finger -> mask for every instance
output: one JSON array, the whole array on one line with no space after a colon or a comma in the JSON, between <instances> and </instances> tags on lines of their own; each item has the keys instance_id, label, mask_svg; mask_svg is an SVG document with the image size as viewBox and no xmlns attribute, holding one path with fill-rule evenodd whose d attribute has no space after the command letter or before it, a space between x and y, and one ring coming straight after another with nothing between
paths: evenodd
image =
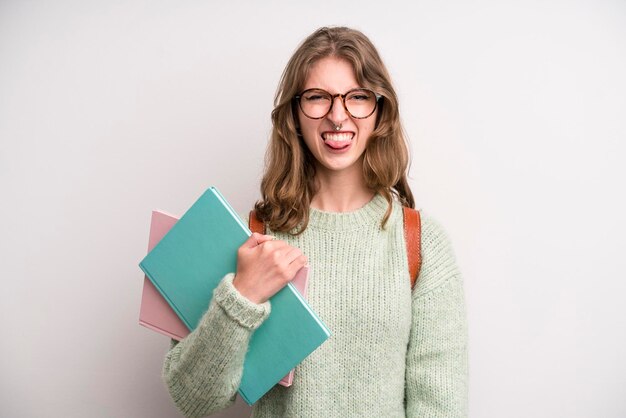
<instances>
[{"instance_id":1,"label":"finger","mask_svg":"<svg viewBox=\"0 0 626 418\"><path fill-rule=\"evenodd\" d=\"M287 273L290 278L290 280L294 280L293 279L299 270L303 267L308 264L308 258L304 255L300 255L300 256L293 260L289 265L287 271Z\"/></svg>"},{"instance_id":2,"label":"finger","mask_svg":"<svg viewBox=\"0 0 626 418\"><path fill-rule=\"evenodd\" d=\"M254 233L256 234L256 238L259 245L265 242L270 241L276 240L276 237L270 235L266 235Z\"/></svg>"},{"instance_id":3,"label":"finger","mask_svg":"<svg viewBox=\"0 0 626 418\"><path fill-rule=\"evenodd\" d=\"M252 248L257 246L258 244L258 237L261 237L262 235L257 233L253 233L241 246L240 248Z\"/></svg>"},{"instance_id":4,"label":"finger","mask_svg":"<svg viewBox=\"0 0 626 418\"><path fill-rule=\"evenodd\" d=\"M295 247L291 247L291 248L285 255L285 259L287 262L289 264L302 255L302 253L300 249Z\"/></svg>"},{"instance_id":5,"label":"finger","mask_svg":"<svg viewBox=\"0 0 626 418\"><path fill-rule=\"evenodd\" d=\"M270 239L265 241L260 244L259 244L265 251L270 252L275 252L289 246L286 242L273 238L275 239Z\"/></svg>"}]
</instances>

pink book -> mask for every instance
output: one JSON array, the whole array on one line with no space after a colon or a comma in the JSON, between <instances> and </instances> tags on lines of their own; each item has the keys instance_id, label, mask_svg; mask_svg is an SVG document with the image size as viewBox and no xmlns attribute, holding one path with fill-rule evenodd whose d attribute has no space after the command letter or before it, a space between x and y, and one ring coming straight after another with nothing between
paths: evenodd
<instances>
[{"instance_id":1,"label":"pink book","mask_svg":"<svg viewBox=\"0 0 626 418\"><path fill-rule=\"evenodd\" d=\"M152 330L158 332L178 341L182 340L186 336L190 333L189 329L185 325L147 277L144 277L144 281L141 305L140 309L139 324ZM148 250L149 253L178 220L177 217L155 209L152 214ZM292 281L296 289L306 298L306 291L308 280L309 267L307 266L300 269ZM293 382L293 369L278 383L284 386L291 386Z\"/></svg>"},{"instance_id":2,"label":"pink book","mask_svg":"<svg viewBox=\"0 0 626 418\"><path fill-rule=\"evenodd\" d=\"M189 330L148 278L144 275L143 291L139 319L139 324L179 341L189 334ZM148 248L149 253L178 220L178 218L160 211L152 211L151 223Z\"/></svg>"}]
</instances>

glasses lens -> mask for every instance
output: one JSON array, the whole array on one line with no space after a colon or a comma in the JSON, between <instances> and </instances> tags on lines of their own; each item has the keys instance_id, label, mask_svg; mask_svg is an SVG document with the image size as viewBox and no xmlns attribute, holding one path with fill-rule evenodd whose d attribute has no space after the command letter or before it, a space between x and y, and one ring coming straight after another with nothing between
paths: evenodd
<instances>
[{"instance_id":1,"label":"glasses lens","mask_svg":"<svg viewBox=\"0 0 626 418\"><path fill-rule=\"evenodd\" d=\"M374 112L376 105L376 96L372 91L364 89L359 89L348 92L345 98L345 104L348 111L353 117L360 118L364 118L369 116Z\"/></svg>"},{"instance_id":2,"label":"glasses lens","mask_svg":"<svg viewBox=\"0 0 626 418\"><path fill-rule=\"evenodd\" d=\"M326 115L330 109L332 102L332 96L323 90L311 89L313 90L308 90L303 93L300 99L300 103L301 109L305 115L311 118L320 118Z\"/></svg>"}]
</instances>

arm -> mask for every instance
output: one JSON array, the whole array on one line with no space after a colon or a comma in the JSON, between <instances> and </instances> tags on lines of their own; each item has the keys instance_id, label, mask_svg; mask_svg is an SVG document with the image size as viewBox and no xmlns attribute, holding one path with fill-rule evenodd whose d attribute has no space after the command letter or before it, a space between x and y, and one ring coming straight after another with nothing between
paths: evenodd
<instances>
[{"instance_id":1,"label":"arm","mask_svg":"<svg viewBox=\"0 0 626 418\"><path fill-rule=\"evenodd\" d=\"M300 251L267 235L253 234L239 249L237 255L237 273L226 275L215 290L209 307L196 329L179 343L173 346L166 357L163 369L164 380L175 403L186 416L198 417L224 409L232 404L241 381L245 356L252 333L269 316L270 310L269 298L286 285L307 261Z\"/></svg>"},{"instance_id":2,"label":"arm","mask_svg":"<svg viewBox=\"0 0 626 418\"><path fill-rule=\"evenodd\" d=\"M252 333L270 315L270 302L259 304L252 303L240 294L232 284L233 274L229 274L221 282L215 290L210 306L196 329L179 343L172 346L165 359L163 369L163 378L176 405L186 417L200 417L226 408L233 403L241 380L244 359Z\"/></svg>"},{"instance_id":3,"label":"arm","mask_svg":"<svg viewBox=\"0 0 626 418\"><path fill-rule=\"evenodd\" d=\"M406 407L407 417L416 418L456 418L467 417L468 389L467 330L462 279L447 235L438 223L431 218L424 217L422 231L422 247L423 263L418 282L412 296L413 319L406 361Z\"/></svg>"}]
</instances>

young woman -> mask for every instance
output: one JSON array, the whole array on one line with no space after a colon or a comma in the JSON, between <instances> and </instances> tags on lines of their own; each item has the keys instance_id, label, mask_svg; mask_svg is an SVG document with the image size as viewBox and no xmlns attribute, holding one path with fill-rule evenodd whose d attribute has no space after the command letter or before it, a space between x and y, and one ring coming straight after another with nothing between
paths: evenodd
<instances>
[{"instance_id":1,"label":"young woman","mask_svg":"<svg viewBox=\"0 0 626 418\"><path fill-rule=\"evenodd\" d=\"M308 37L292 56L282 76L272 113L273 129L267 156L267 167L261 184L262 200L255 205L258 216L265 224L270 235L255 234L239 249L237 271L223 278L198 328L168 352L164 366L164 379L177 406L188 416L203 416L227 407L234 401L250 336L270 314L269 298L282 288L306 262L311 265L307 300L334 335L297 367L292 387L276 386L254 405L253 417L463 417L467 415L467 338L462 280L448 239L442 227L428 215L421 213L422 266L416 287L411 288L401 206L415 206L407 180L408 152L399 117L397 98L386 70L375 48L364 34L349 28L321 28Z\"/></svg>"}]
</instances>

